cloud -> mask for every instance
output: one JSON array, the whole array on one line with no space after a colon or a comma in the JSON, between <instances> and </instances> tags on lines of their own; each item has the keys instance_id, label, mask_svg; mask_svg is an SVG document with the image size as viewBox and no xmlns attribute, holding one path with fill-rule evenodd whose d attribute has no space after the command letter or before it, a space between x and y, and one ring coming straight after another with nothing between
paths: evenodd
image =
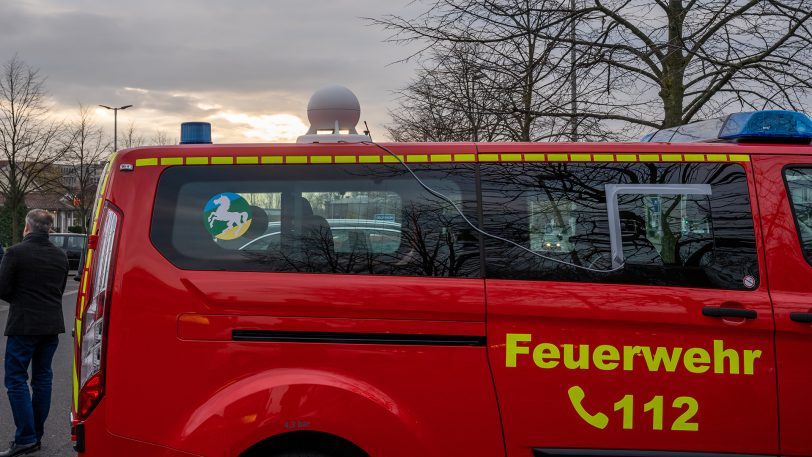
<instances>
[{"instance_id":1,"label":"cloud","mask_svg":"<svg viewBox=\"0 0 812 457\"><path fill-rule=\"evenodd\" d=\"M236 131L247 140L265 142L295 142L296 138L306 132L307 126L299 117L289 114L278 114L254 116L246 114L225 111L216 114L211 118L224 120L232 125L231 132Z\"/></svg>"},{"instance_id":2,"label":"cloud","mask_svg":"<svg viewBox=\"0 0 812 457\"><path fill-rule=\"evenodd\" d=\"M237 3L209 0L144 0L137 2L93 0L31 0L27 2L6 2L0 21L1 60L8 60L14 53L48 77L47 86L60 110L67 111L79 104L135 105L119 115L121 122L135 121L141 130L178 129L181 121L215 119L233 140L252 139L233 122L212 113L241 113L260 120L279 114L289 114L304 120L307 101L314 90L334 82L350 87L362 102L362 120L369 121L373 131L383 132L382 125L388 121L386 110L392 99L391 92L403 86L413 73L411 64L388 65L411 52L383 42L387 32L369 26L359 17L399 12L398 2L380 2L376 0L337 0L329 2L303 2L299 0L243 0Z\"/></svg>"}]
</instances>

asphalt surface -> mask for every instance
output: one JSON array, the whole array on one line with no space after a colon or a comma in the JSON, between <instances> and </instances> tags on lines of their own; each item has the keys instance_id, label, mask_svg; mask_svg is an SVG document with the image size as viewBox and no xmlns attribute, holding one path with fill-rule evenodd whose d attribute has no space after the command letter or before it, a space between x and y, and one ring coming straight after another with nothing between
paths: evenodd
<instances>
[{"instance_id":1,"label":"asphalt surface","mask_svg":"<svg viewBox=\"0 0 812 457\"><path fill-rule=\"evenodd\" d=\"M72 399L72 383L71 379L72 361L72 338L70 334L73 324L73 317L78 283L72 280L74 274L71 274L62 301L66 332L60 336L60 342L52 364L54 375L51 408L46 424L41 451L29 455L33 457L75 456L70 439L70 427L69 420L70 406ZM0 451L5 450L9 441L13 440L15 429L5 389L3 386L0 390ZM0 331L4 331L8 314L8 303L0 300ZM0 357L4 359L6 340L0 332ZM0 363L0 378L4 378L4 366Z\"/></svg>"}]
</instances>

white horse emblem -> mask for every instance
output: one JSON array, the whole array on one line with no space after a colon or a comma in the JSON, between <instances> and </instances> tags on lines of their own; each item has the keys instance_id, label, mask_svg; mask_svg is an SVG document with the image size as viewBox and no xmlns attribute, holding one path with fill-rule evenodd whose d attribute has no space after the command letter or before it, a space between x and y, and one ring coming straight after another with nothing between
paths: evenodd
<instances>
[{"instance_id":1,"label":"white horse emblem","mask_svg":"<svg viewBox=\"0 0 812 457\"><path fill-rule=\"evenodd\" d=\"M230 212L229 210L231 202L229 198L224 194L212 202L217 206L217 209L211 213L208 218L209 227L213 228L215 220L216 221L226 222L227 226L223 232L242 226L248 219L248 212Z\"/></svg>"}]
</instances>

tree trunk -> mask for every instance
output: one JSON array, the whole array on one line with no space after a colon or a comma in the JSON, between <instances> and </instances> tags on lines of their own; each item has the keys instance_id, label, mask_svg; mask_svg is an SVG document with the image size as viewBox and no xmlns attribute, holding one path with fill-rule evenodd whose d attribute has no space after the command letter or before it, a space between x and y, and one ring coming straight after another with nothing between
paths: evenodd
<instances>
[{"instance_id":1,"label":"tree trunk","mask_svg":"<svg viewBox=\"0 0 812 457\"><path fill-rule=\"evenodd\" d=\"M682 53L682 39L684 16L685 12L681 0L669 0L667 16L669 37L665 56L662 63L663 67L660 95L664 108L664 118L662 128L668 128L683 124L683 108L685 89L684 82L686 59Z\"/></svg>"},{"instance_id":2,"label":"tree trunk","mask_svg":"<svg viewBox=\"0 0 812 457\"><path fill-rule=\"evenodd\" d=\"M11 222L12 244L15 244L21 241L22 237L19 225L20 222L19 217L20 210L19 203L16 198L10 201L11 213Z\"/></svg>"}]
</instances>

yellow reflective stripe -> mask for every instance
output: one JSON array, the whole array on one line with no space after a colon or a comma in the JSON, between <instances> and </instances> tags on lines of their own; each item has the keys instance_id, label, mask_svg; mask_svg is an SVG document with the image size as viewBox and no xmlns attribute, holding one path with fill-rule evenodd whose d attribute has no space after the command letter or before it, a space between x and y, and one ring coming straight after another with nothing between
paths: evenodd
<instances>
[{"instance_id":1,"label":"yellow reflective stripe","mask_svg":"<svg viewBox=\"0 0 812 457\"><path fill-rule=\"evenodd\" d=\"M391 155L385 155L387 156L383 156L383 162L386 163L400 163L400 161L405 161L403 155L397 155L397 159Z\"/></svg>"},{"instance_id":2,"label":"yellow reflective stripe","mask_svg":"<svg viewBox=\"0 0 812 457\"><path fill-rule=\"evenodd\" d=\"M208 165L209 161L209 157L187 157L185 163L188 165Z\"/></svg>"},{"instance_id":3,"label":"yellow reflective stripe","mask_svg":"<svg viewBox=\"0 0 812 457\"><path fill-rule=\"evenodd\" d=\"M255 156L237 156L236 159L236 163L239 164L258 164L259 162L259 158Z\"/></svg>"},{"instance_id":4,"label":"yellow reflective stripe","mask_svg":"<svg viewBox=\"0 0 812 457\"><path fill-rule=\"evenodd\" d=\"M522 161L522 154L518 153L514 153L510 154L501 154L501 161L514 162L518 162Z\"/></svg>"},{"instance_id":5,"label":"yellow reflective stripe","mask_svg":"<svg viewBox=\"0 0 812 457\"><path fill-rule=\"evenodd\" d=\"M741 162L750 162L750 157L749 155L737 154L731 154L729 155L729 159L730 161Z\"/></svg>"},{"instance_id":6,"label":"yellow reflective stripe","mask_svg":"<svg viewBox=\"0 0 812 457\"><path fill-rule=\"evenodd\" d=\"M216 157L211 157L211 164L216 165L220 164L227 165L232 165L235 158L231 157L215 156Z\"/></svg>"},{"instance_id":7,"label":"yellow reflective stripe","mask_svg":"<svg viewBox=\"0 0 812 457\"><path fill-rule=\"evenodd\" d=\"M78 400L79 388L78 371L76 363L75 353L72 362L73 400L73 410L78 412ZM81 319L75 319L74 329L77 329L76 334L76 343L74 346L74 353L77 349L80 341L81 327Z\"/></svg>"},{"instance_id":8,"label":"yellow reflective stripe","mask_svg":"<svg viewBox=\"0 0 812 457\"><path fill-rule=\"evenodd\" d=\"M164 157L160 158L160 164L163 165L182 165L183 163L183 158L181 157Z\"/></svg>"},{"instance_id":9,"label":"yellow reflective stripe","mask_svg":"<svg viewBox=\"0 0 812 457\"><path fill-rule=\"evenodd\" d=\"M482 153L478 154L417 154L397 155L403 162L414 163L476 162L477 158L482 162L541 162L545 161L560 162L703 162L750 162L750 156L746 154L680 154L668 153L662 154L646 153L642 154L576 153L569 154L565 153ZM336 156L320 155L282 155L278 156L232 156L196 157L178 157L144 158L136 160L136 166L171 165L193 165L270 164L327 164L372 163L399 163L397 159L390 155L340 155Z\"/></svg>"},{"instance_id":10,"label":"yellow reflective stripe","mask_svg":"<svg viewBox=\"0 0 812 457\"><path fill-rule=\"evenodd\" d=\"M158 165L158 159L156 158L144 158L140 159L136 159L135 165L138 166L153 166Z\"/></svg>"}]
</instances>

